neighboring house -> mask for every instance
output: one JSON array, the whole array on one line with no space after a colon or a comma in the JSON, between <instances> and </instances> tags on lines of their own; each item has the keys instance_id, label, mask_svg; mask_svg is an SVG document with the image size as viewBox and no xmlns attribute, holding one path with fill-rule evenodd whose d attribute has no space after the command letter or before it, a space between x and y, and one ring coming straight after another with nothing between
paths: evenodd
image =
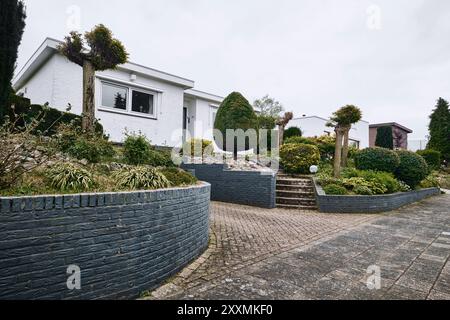
<instances>
[{"instance_id":1,"label":"neighboring house","mask_svg":"<svg viewBox=\"0 0 450 320\"><path fill-rule=\"evenodd\" d=\"M223 98L218 96L194 90L195 81L133 63L127 63L114 70L96 72L96 78L95 87L96 115L113 142L119 142L123 141L125 130L144 133L155 145L172 147L181 145L182 139L195 138L212 138L215 115ZM82 68L68 60L56 50L61 41L47 38L16 76L13 82L14 89L19 93L30 99L33 104L43 104L48 102L50 106L64 111L68 104L72 105L72 112L76 114L82 114ZM188 135L183 133L182 128L188 129Z\"/></svg>"},{"instance_id":2,"label":"neighboring house","mask_svg":"<svg viewBox=\"0 0 450 320\"><path fill-rule=\"evenodd\" d=\"M412 130L399 124L394 122L395 123L386 123L374 124L370 125L370 147L375 147L376 145L377 132L380 127L392 127L394 141L393 142L394 148L399 149L408 149L408 135L414 132Z\"/></svg>"},{"instance_id":3,"label":"neighboring house","mask_svg":"<svg viewBox=\"0 0 450 320\"><path fill-rule=\"evenodd\" d=\"M333 135L335 130L331 127L328 127L327 124L331 120L315 116L306 116L301 118L296 118L290 121L287 128L294 127L299 127L302 131L304 137L316 137L326 135ZM369 123L365 121L361 121L353 125L349 135L350 139L350 145L354 146L358 148L363 149L369 147Z\"/></svg>"}]
</instances>

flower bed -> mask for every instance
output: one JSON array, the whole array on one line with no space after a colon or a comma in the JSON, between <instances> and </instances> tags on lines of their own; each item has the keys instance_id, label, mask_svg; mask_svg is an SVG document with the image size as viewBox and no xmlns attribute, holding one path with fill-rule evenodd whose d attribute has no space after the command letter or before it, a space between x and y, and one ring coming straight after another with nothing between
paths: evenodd
<instances>
[{"instance_id":1,"label":"flower bed","mask_svg":"<svg viewBox=\"0 0 450 320\"><path fill-rule=\"evenodd\" d=\"M379 195L327 195L320 185L317 183L317 179L314 179L315 184L317 204L320 212L329 213L377 213L391 211L401 207L424 199L428 197L439 195L441 192L439 188L430 188L405 192L399 192L391 194Z\"/></svg>"}]
</instances>

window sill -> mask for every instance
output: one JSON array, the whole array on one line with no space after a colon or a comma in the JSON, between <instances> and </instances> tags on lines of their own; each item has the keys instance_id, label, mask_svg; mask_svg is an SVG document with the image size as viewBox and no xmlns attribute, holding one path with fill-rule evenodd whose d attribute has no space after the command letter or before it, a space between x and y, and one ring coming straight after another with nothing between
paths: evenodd
<instances>
[{"instance_id":1,"label":"window sill","mask_svg":"<svg viewBox=\"0 0 450 320\"><path fill-rule=\"evenodd\" d=\"M143 118L151 120L158 120L156 116L141 114L133 112L129 112L112 109L111 108L99 107L98 110L102 112L113 113L122 115L127 116L142 118Z\"/></svg>"}]
</instances>

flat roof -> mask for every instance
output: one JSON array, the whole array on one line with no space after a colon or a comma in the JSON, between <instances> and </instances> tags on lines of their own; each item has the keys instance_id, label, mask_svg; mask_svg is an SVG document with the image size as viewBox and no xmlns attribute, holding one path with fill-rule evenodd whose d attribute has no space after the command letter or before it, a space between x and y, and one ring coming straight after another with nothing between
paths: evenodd
<instances>
[{"instance_id":1,"label":"flat roof","mask_svg":"<svg viewBox=\"0 0 450 320\"><path fill-rule=\"evenodd\" d=\"M331 119L327 119L322 117L316 116L304 116L306 117L302 117L294 118L293 121L296 120L311 119L313 118L322 120L327 122L331 121ZM360 120L359 122L363 122L369 124L369 122L364 120Z\"/></svg>"},{"instance_id":2,"label":"flat roof","mask_svg":"<svg viewBox=\"0 0 450 320\"><path fill-rule=\"evenodd\" d=\"M197 90L193 89L187 89L189 90L185 90L185 94L189 96L197 98L201 98L212 102L221 103L225 98L220 96L202 91Z\"/></svg>"},{"instance_id":3,"label":"flat roof","mask_svg":"<svg viewBox=\"0 0 450 320\"><path fill-rule=\"evenodd\" d=\"M41 45L16 75L13 80L13 87L16 89L21 88L43 64L57 52L57 46L63 42L52 38L46 38ZM171 74L166 72L151 68L133 62L129 62L118 66L118 69L139 73L152 78L179 85L185 89L192 89L196 83L192 80Z\"/></svg>"},{"instance_id":4,"label":"flat roof","mask_svg":"<svg viewBox=\"0 0 450 320\"><path fill-rule=\"evenodd\" d=\"M368 127L372 128L387 127L396 127L401 129L409 133L413 133L413 130L410 129L395 122L390 122L392 123L386 123L372 124Z\"/></svg>"}]
</instances>

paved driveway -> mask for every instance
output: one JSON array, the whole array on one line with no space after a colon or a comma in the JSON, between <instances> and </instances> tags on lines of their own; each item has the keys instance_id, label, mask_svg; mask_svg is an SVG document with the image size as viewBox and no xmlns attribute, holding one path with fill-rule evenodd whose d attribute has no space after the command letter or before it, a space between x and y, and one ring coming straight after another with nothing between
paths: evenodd
<instances>
[{"instance_id":1,"label":"paved driveway","mask_svg":"<svg viewBox=\"0 0 450 320\"><path fill-rule=\"evenodd\" d=\"M213 234L210 248L204 256L165 286L155 292L153 297L159 299L394 299L450 299L450 265L448 261L450 254L450 195L430 199L415 205L403 208L389 215L359 215L323 214L305 211L268 210L213 202L211 222ZM380 284L382 288L369 290L368 283L376 286ZM377 277L379 271L381 278Z\"/></svg>"}]
</instances>

